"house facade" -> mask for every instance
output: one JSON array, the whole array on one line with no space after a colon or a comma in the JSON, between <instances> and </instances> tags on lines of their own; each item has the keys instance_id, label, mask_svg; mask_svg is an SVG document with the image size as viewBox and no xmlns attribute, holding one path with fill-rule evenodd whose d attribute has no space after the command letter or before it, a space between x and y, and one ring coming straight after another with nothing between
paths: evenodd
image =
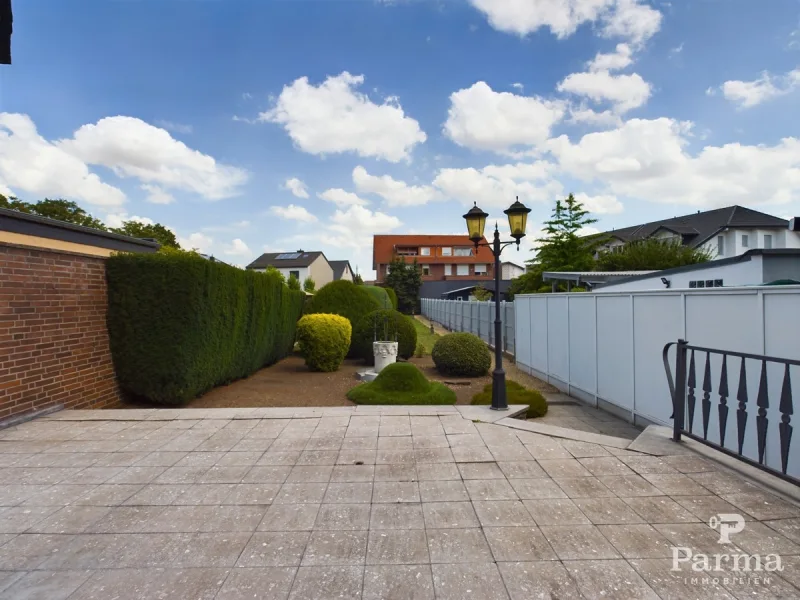
<instances>
[{"instance_id":1,"label":"house facade","mask_svg":"<svg viewBox=\"0 0 800 600\"><path fill-rule=\"evenodd\" d=\"M517 278L525 273L525 268L513 262L507 261L501 263L501 280L508 281Z\"/></svg>"},{"instance_id":2,"label":"house facade","mask_svg":"<svg viewBox=\"0 0 800 600\"><path fill-rule=\"evenodd\" d=\"M301 284L309 277L314 280L317 289L334 280L334 271L324 254L320 251L307 252L302 250L294 252L272 253L265 253L248 265L247 269L263 272L272 267L279 271L287 280L292 276L296 277Z\"/></svg>"},{"instance_id":3,"label":"house facade","mask_svg":"<svg viewBox=\"0 0 800 600\"><path fill-rule=\"evenodd\" d=\"M373 268L376 272L376 283L384 282L392 261L399 258L408 264L417 261L421 269L423 282L463 280L488 281L494 278L494 258L489 248L483 246L476 248L466 235L375 235L373 239Z\"/></svg>"},{"instance_id":4,"label":"house facade","mask_svg":"<svg viewBox=\"0 0 800 600\"><path fill-rule=\"evenodd\" d=\"M343 280L354 281L354 276L353 271L348 260L340 260L338 261L328 261L333 270L334 281Z\"/></svg>"}]
</instances>

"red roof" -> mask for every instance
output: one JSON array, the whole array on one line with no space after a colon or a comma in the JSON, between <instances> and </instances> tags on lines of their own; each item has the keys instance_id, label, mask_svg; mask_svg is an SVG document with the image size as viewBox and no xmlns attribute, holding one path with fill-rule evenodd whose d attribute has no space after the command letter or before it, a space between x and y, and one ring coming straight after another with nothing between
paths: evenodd
<instances>
[{"instance_id":1,"label":"red roof","mask_svg":"<svg viewBox=\"0 0 800 600\"><path fill-rule=\"evenodd\" d=\"M374 235L373 240L373 269L377 269L377 264L389 264L396 255L396 247L402 247L416 248L423 247L475 247L467 235ZM416 258L419 263L430 264L437 264L492 263L494 259L490 249L485 246L480 246L473 257L443 256L432 251L432 256L403 257L410 263ZM487 242L484 237L483 242Z\"/></svg>"}]
</instances>

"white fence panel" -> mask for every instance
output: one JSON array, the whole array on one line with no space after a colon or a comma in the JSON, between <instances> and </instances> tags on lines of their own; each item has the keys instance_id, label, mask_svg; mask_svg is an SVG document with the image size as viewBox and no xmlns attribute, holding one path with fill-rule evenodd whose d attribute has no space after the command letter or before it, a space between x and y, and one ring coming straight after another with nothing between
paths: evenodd
<instances>
[{"instance_id":1,"label":"white fence panel","mask_svg":"<svg viewBox=\"0 0 800 600\"><path fill-rule=\"evenodd\" d=\"M494 330L495 308L494 302L460 301L432 299L421 299L422 314L433 321L438 323L452 331L462 331L475 334L490 345L494 345ZM515 316L515 307L513 302L501 302L501 319L503 326L503 350L515 354L516 321Z\"/></svg>"}]
</instances>

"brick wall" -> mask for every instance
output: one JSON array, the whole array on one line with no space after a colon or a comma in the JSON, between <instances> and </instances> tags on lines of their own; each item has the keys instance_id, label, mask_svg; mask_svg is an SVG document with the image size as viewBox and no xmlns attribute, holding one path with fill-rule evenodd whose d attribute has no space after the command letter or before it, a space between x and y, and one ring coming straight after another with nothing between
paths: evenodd
<instances>
[{"instance_id":1,"label":"brick wall","mask_svg":"<svg viewBox=\"0 0 800 600\"><path fill-rule=\"evenodd\" d=\"M113 368L106 325L107 303L104 258L0 244L0 419L61 403L67 408L100 408L115 405L121 400Z\"/></svg>"}]
</instances>

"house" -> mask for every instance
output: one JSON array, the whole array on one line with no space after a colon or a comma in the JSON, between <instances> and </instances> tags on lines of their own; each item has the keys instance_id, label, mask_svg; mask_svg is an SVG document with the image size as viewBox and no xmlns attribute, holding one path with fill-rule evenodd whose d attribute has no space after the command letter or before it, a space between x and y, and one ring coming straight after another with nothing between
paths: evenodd
<instances>
[{"instance_id":1,"label":"house","mask_svg":"<svg viewBox=\"0 0 800 600\"><path fill-rule=\"evenodd\" d=\"M314 281L318 289L334 280L334 270L324 254L320 251L307 252L302 249L295 252L265 253L248 265L246 269L262 272L273 266L288 280L292 275L301 283L310 276Z\"/></svg>"},{"instance_id":2,"label":"house","mask_svg":"<svg viewBox=\"0 0 800 600\"><path fill-rule=\"evenodd\" d=\"M353 271L348 260L340 260L336 261L328 261L333 271L333 277L335 281L341 280L354 281L354 276Z\"/></svg>"},{"instance_id":3,"label":"house","mask_svg":"<svg viewBox=\"0 0 800 600\"><path fill-rule=\"evenodd\" d=\"M421 269L423 282L436 281L485 281L492 280L494 276L494 258L489 248L484 246L476 248L466 235L375 235L373 242L373 268L376 272L376 282L381 283L385 280L391 262L398 258L409 264L416 260Z\"/></svg>"},{"instance_id":4,"label":"house","mask_svg":"<svg viewBox=\"0 0 800 600\"><path fill-rule=\"evenodd\" d=\"M713 258L727 258L741 255L752 249L800 248L800 218L787 220L740 206L726 207L609 231L602 234L610 239L598 248L598 252L619 250L625 243L651 238L680 241L683 245L707 250Z\"/></svg>"},{"instance_id":5,"label":"house","mask_svg":"<svg viewBox=\"0 0 800 600\"><path fill-rule=\"evenodd\" d=\"M510 261L506 261L501 263L501 280L508 281L517 278L525 273L525 268L521 266L516 263Z\"/></svg>"}]
</instances>

